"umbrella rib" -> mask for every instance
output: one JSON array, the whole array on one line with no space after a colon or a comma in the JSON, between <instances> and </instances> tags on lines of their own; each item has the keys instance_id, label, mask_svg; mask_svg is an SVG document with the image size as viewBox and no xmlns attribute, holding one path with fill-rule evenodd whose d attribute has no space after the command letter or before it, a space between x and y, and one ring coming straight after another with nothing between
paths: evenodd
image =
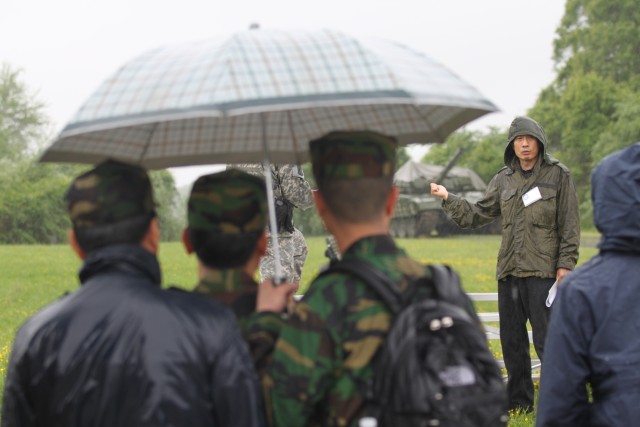
<instances>
[{"instance_id":1,"label":"umbrella rib","mask_svg":"<svg viewBox=\"0 0 640 427\"><path fill-rule=\"evenodd\" d=\"M153 139L153 136L158 128L160 123L158 122L157 122L153 124L152 128L149 133L149 136L143 146L143 149L140 156L139 157L138 161L138 165L142 165L144 159Z\"/></svg>"},{"instance_id":2,"label":"umbrella rib","mask_svg":"<svg viewBox=\"0 0 640 427\"><path fill-rule=\"evenodd\" d=\"M298 144L297 136L295 132L295 129L293 125L293 121L291 115L291 110L287 110L286 112L286 116L287 116L290 133L292 135L293 141L294 151L296 159L296 162L299 166L300 162L299 150L300 148Z\"/></svg>"},{"instance_id":3,"label":"umbrella rib","mask_svg":"<svg viewBox=\"0 0 640 427\"><path fill-rule=\"evenodd\" d=\"M423 115L420 109L417 105L413 104L412 106L416 111L418 116L421 117L427 126L436 137L437 138L437 142L442 143L444 142L444 137L443 139L436 127L433 126L427 118L426 115Z\"/></svg>"}]
</instances>

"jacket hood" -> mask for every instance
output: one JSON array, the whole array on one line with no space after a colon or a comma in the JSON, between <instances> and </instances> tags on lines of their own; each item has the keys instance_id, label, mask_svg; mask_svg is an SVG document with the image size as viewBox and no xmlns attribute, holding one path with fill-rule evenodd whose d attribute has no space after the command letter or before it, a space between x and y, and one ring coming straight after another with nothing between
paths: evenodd
<instances>
[{"instance_id":1,"label":"jacket hood","mask_svg":"<svg viewBox=\"0 0 640 427\"><path fill-rule=\"evenodd\" d=\"M619 250L640 252L640 143L636 143L624 149L611 154L599 163L594 169L591 176L592 196L595 226L601 232L603 236L599 246L601 250Z\"/></svg>"},{"instance_id":2,"label":"jacket hood","mask_svg":"<svg viewBox=\"0 0 640 427\"><path fill-rule=\"evenodd\" d=\"M553 164L555 159L548 155L545 148L547 141L546 136L543 129L537 122L530 118L522 116L523 117L516 117L512 122L509 129L508 139L506 143L504 157L504 165L512 169L512 164L516 156L512 144L516 137L526 135L535 137L540 143L539 151L545 162Z\"/></svg>"}]
</instances>

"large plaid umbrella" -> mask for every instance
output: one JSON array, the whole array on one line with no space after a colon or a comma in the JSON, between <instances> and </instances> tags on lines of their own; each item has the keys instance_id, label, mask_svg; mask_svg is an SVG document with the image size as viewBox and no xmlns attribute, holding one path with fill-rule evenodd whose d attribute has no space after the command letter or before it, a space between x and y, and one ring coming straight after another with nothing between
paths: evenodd
<instances>
[{"instance_id":1,"label":"large plaid umbrella","mask_svg":"<svg viewBox=\"0 0 640 427\"><path fill-rule=\"evenodd\" d=\"M443 142L450 133L470 121L497 109L492 103L446 68L422 54L400 45L378 40L359 40L334 31L296 32L249 30L227 38L201 41L153 50L129 62L103 83L80 109L40 159L46 162L97 163L110 158L152 168L159 168L202 164L264 162L272 229L276 229L269 162L298 164L308 160L308 141L333 130L373 130L395 136L401 144ZM273 233L273 247L277 248L277 234ZM276 257L276 270L280 266L277 252Z\"/></svg>"},{"instance_id":2,"label":"large plaid umbrella","mask_svg":"<svg viewBox=\"0 0 640 427\"><path fill-rule=\"evenodd\" d=\"M227 38L201 41L153 50L127 63L111 77L90 97L43 155L41 161L97 163L109 157L153 168L222 163L259 162L264 159L265 142L272 161L278 163L301 163L308 160L308 141L332 130L373 130L396 136L402 144L443 142L450 133L470 121L496 109L492 103L450 71L425 55L400 45L383 41L359 40L334 31L296 32L273 31L260 29L241 32Z\"/></svg>"}]
</instances>

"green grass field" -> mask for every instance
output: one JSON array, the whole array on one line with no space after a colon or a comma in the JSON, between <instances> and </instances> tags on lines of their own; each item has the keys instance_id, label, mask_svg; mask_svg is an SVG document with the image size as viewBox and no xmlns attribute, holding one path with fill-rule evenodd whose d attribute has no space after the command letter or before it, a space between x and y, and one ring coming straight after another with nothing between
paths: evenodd
<instances>
[{"instance_id":1,"label":"green grass field","mask_svg":"<svg viewBox=\"0 0 640 427\"><path fill-rule=\"evenodd\" d=\"M0 335L0 387L4 386L4 379L11 346L17 328L32 314L47 304L78 287L77 271L82 264L67 245L0 245L0 276L3 280L0 289ZM447 263L461 274L463 285L468 292L496 292L495 267L500 240L499 236L481 236L472 235L449 238L409 239L399 239L397 243L415 258L424 263ZM163 284L190 288L196 283L196 262L193 256L189 256L184 252L181 243L162 243L160 251L160 260L163 270ZM300 292L304 292L316 272L327 262L323 255L326 245L323 237L311 237L307 239L309 250ZM583 233L583 243L579 264L589 259L598 251L594 246L598 239L596 233ZM533 426L533 415L513 416L510 422L511 427ZM477 306L478 311L497 311L497 303L487 302ZM499 346L494 344L491 349L500 357Z\"/></svg>"}]
</instances>

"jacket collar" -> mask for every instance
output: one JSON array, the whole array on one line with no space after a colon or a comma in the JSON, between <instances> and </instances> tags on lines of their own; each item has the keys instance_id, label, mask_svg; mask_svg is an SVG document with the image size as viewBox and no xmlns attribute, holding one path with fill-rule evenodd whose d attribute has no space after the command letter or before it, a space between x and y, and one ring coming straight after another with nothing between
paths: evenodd
<instances>
[{"instance_id":1,"label":"jacket collar","mask_svg":"<svg viewBox=\"0 0 640 427\"><path fill-rule=\"evenodd\" d=\"M249 276L239 269L208 269L198 283L195 291L218 294L216 293L232 292L257 291L257 283Z\"/></svg>"},{"instance_id":2,"label":"jacket collar","mask_svg":"<svg viewBox=\"0 0 640 427\"><path fill-rule=\"evenodd\" d=\"M84 263L79 272L79 277L82 284L98 274L109 273L124 273L129 275L142 277L160 287L161 279L161 273L159 264L156 255L136 245L126 244L118 244L109 246L90 252L86 257Z\"/></svg>"}]
</instances>

